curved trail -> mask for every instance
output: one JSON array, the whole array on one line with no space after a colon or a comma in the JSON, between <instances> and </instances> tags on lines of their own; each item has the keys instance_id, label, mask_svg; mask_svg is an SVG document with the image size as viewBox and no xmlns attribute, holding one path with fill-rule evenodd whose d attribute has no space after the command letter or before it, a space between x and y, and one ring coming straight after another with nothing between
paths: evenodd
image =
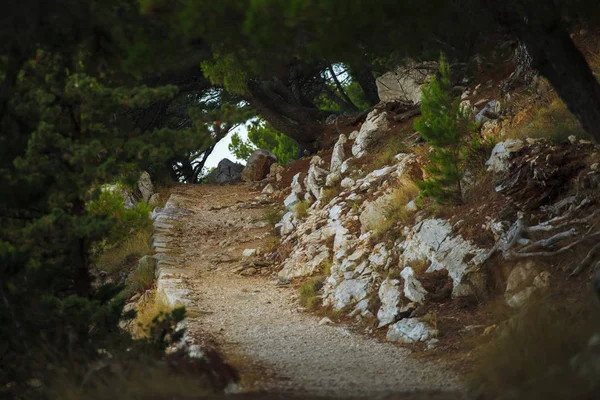
<instances>
[{"instance_id":1,"label":"curved trail","mask_svg":"<svg viewBox=\"0 0 600 400\"><path fill-rule=\"evenodd\" d=\"M451 373L434 364L409 357L409 350L387 343L382 343L350 331L341 325L320 326L318 317L299 311L295 299L297 291L292 287L280 287L270 274L245 277L232 271L240 265L243 249L260 248L269 236L270 229L263 220L264 211L267 206L256 199L260 192L253 191L251 186L241 184L224 186L208 185L178 186L172 190L172 199L177 206L192 211L173 226L169 247L172 255L179 258L180 263L176 269L178 288L187 303L189 336L202 343L208 339L216 343L231 363L241 369L243 388L280 394L287 393L343 397L443 399L456 398L455 394L435 392L456 387L455 380ZM411 395L398 395L411 391L419 391Z\"/></svg>"}]
</instances>

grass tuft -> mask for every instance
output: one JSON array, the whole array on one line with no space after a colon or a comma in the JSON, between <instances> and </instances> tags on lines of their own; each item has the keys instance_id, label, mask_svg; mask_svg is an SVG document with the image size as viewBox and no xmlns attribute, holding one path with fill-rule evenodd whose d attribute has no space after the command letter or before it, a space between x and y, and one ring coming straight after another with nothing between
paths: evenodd
<instances>
[{"instance_id":1,"label":"grass tuft","mask_svg":"<svg viewBox=\"0 0 600 400\"><path fill-rule=\"evenodd\" d=\"M265 221L274 226L275 225L280 222L280 221L284 214L282 210L271 208L270 208L266 210L265 209L263 217Z\"/></svg>"},{"instance_id":2,"label":"grass tuft","mask_svg":"<svg viewBox=\"0 0 600 400\"><path fill-rule=\"evenodd\" d=\"M168 314L175 309L169 302L164 292L158 292L154 291L137 307L137 316L134 322L133 333L135 337L142 338L148 337L148 330L154 319L162 313Z\"/></svg>"},{"instance_id":3,"label":"grass tuft","mask_svg":"<svg viewBox=\"0 0 600 400\"><path fill-rule=\"evenodd\" d=\"M304 200L296 204L294 208L295 214L296 217L302 219L302 218L306 218L308 215L308 210L309 206L308 201Z\"/></svg>"},{"instance_id":4,"label":"grass tuft","mask_svg":"<svg viewBox=\"0 0 600 400\"><path fill-rule=\"evenodd\" d=\"M116 276L121 272L135 265L139 258L152 253L151 243L152 229L147 228L138 231L126 238L124 242L118 246L104 250L98 258L97 265L100 270L105 272L110 276Z\"/></svg>"},{"instance_id":5,"label":"grass tuft","mask_svg":"<svg viewBox=\"0 0 600 400\"><path fill-rule=\"evenodd\" d=\"M319 307L321 299L318 297L318 293L323 286L325 280L325 276L316 276L311 278L304 283L300 287L300 295L299 300L301 305L306 308L310 310L315 311Z\"/></svg>"},{"instance_id":6,"label":"grass tuft","mask_svg":"<svg viewBox=\"0 0 600 400\"><path fill-rule=\"evenodd\" d=\"M373 228L372 238L376 239L380 238L389 231L399 222L403 225L410 223L410 216L406 209L407 203L414 199L420 191L413 181L407 179L403 179L398 183L398 187L394 188L391 194L391 200L387 209L385 210L386 218Z\"/></svg>"}]
</instances>

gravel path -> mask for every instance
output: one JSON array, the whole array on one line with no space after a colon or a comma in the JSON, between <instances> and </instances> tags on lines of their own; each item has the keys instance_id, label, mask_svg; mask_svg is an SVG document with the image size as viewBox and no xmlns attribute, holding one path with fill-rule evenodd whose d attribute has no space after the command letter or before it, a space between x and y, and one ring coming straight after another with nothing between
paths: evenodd
<instances>
[{"instance_id":1,"label":"gravel path","mask_svg":"<svg viewBox=\"0 0 600 400\"><path fill-rule=\"evenodd\" d=\"M453 374L432 363L409 357L409 350L389 343L382 343L350 331L344 326L318 325L319 318L300 311L296 299L297 290L292 287L280 287L270 274L245 277L233 272L240 262L242 251L247 248L259 248L268 238L270 229L263 221L265 206L253 199L259 194L246 185L217 186L189 185L173 189L173 199L181 206L193 212L183 219L175 231L171 247L183 261L181 283L188 292L189 334L201 342L209 336L241 371L245 388L274 393L300 393L334 397L405 398L390 395L417 390L417 398L455 398L445 393L430 394L432 392L449 390L456 386Z\"/></svg>"}]
</instances>

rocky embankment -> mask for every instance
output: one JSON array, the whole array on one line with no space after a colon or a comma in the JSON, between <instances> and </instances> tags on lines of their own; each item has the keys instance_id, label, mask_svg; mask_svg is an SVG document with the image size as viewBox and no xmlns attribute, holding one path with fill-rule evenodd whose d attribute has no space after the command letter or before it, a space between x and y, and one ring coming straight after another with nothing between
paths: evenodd
<instances>
[{"instance_id":1,"label":"rocky embankment","mask_svg":"<svg viewBox=\"0 0 600 400\"><path fill-rule=\"evenodd\" d=\"M429 313L430 306L462 299L482 303L499 288L491 267L501 270L504 296L510 307L519 308L535 295L548 290L554 279L550 264L577 246L580 251L568 267L576 273L589 270L598 246L591 248L598 236L597 190L600 184L599 148L591 143L571 137L568 142L554 145L539 139L512 139L501 141L495 146L486 163L485 179L494 183L489 192L495 196L493 201L474 201L438 217L429 208L416 206L414 182L424 176L425 161L416 148L423 145L406 140L409 151L395 155L395 161L386 167L367 172L361 160L368 156L373 145L389 134L392 119L382 106L371 112L359 130L339 137L327 165L319 155L311 157L308 169L295 175L283 204L287 211L277 227L281 235L281 245L285 250L278 276L289 280L321 274L325 274L325 282L319 295L321 305L352 317L369 332L387 328L387 340L404 343L424 342L427 348L436 347L439 335L435 314ZM499 113L499 103L493 100L474 113L485 122L482 134L489 135L491 128L503 123L486 117L490 112ZM467 171L464 184L469 190L481 190L472 178L482 171Z\"/></svg>"}]
</instances>

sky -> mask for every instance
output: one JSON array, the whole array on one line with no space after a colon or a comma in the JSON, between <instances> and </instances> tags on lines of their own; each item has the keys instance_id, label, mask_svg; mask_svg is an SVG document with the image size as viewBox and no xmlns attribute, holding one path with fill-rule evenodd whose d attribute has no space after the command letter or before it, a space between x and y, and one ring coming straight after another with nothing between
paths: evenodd
<instances>
[{"instance_id":1,"label":"sky","mask_svg":"<svg viewBox=\"0 0 600 400\"><path fill-rule=\"evenodd\" d=\"M245 124L242 124L230 132L225 138L218 142L210 156L208 158L205 167L209 169L216 166L223 158L227 158L232 161L240 163L245 165L246 162L242 160L237 158L229 151L228 147L231 142L231 137L234 133L238 133L242 140L247 140L248 136L248 132Z\"/></svg>"}]
</instances>

